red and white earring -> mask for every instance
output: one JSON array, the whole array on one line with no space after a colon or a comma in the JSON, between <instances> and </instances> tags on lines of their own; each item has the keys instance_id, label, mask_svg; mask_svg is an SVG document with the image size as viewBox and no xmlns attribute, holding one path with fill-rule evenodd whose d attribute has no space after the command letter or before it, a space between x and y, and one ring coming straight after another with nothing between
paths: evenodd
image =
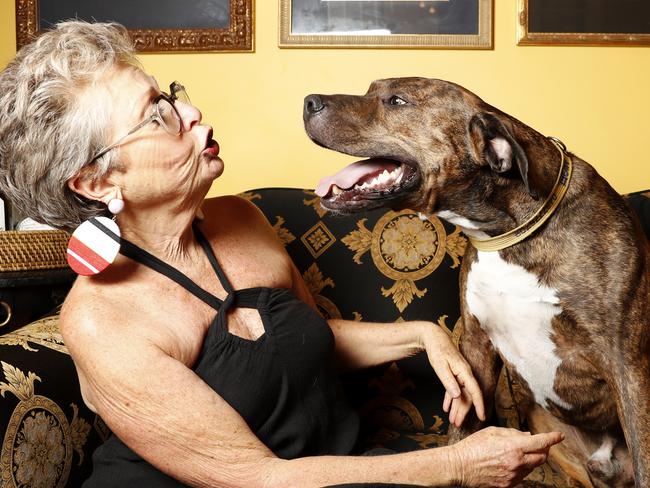
<instances>
[{"instance_id":1,"label":"red and white earring","mask_svg":"<svg viewBox=\"0 0 650 488\"><path fill-rule=\"evenodd\" d=\"M113 263L120 249L120 230L114 219L100 216L91 218L83 222L73 233L68 243L67 250L67 262L76 273L86 276L92 276L100 273ZM108 209L114 216L120 213L124 208L124 200L117 198L113 198L108 203Z\"/></svg>"}]
</instances>

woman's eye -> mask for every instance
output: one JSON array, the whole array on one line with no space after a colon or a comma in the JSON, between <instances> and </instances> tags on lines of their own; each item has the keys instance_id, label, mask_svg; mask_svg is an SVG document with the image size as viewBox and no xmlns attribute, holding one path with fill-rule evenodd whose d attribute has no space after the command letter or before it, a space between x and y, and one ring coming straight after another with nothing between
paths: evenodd
<instances>
[{"instance_id":1,"label":"woman's eye","mask_svg":"<svg viewBox=\"0 0 650 488\"><path fill-rule=\"evenodd\" d=\"M399 96L394 95L392 96L391 96L388 102L391 105L405 105L407 102Z\"/></svg>"}]
</instances>

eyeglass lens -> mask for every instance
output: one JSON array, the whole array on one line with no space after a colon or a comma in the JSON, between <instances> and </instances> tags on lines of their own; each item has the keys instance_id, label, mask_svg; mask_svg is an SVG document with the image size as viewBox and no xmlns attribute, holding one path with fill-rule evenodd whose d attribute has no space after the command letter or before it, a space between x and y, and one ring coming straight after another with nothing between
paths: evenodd
<instances>
[{"instance_id":1,"label":"eyeglass lens","mask_svg":"<svg viewBox=\"0 0 650 488\"><path fill-rule=\"evenodd\" d=\"M156 107L158 113L167 131L173 134L179 134L182 129L182 120L177 108L174 105L174 101L178 100L186 104L190 104L191 103L183 85L182 85L176 81L170 85L170 94L169 98L166 96L159 97Z\"/></svg>"},{"instance_id":2,"label":"eyeglass lens","mask_svg":"<svg viewBox=\"0 0 650 488\"><path fill-rule=\"evenodd\" d=\"M176 109L168 99L163 97L160 97L156 105L157 112L161 119L165 129L172 134L178 134L181 132L182 124L180 117Z\"/></svg>"},{"instance_id":3,"label":"eyeglass lens","mask_svg":"<svg viewBox=\"0 0 650 488\"><path fill-rule=\"evenodd\" d=\"M186 104L192 104L184 86L177 81L175 81L170 84L170 94L173 99L177 99Z\"/></svg>"}]
</instances>

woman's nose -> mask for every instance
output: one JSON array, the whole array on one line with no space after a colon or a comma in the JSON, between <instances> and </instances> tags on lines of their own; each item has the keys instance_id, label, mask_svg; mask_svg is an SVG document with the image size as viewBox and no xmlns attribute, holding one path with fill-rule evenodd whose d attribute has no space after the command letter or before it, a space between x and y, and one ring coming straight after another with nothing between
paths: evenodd
<instances>
[{"instance_id":1,"label":"woman's nose","mask_svg":"<svg viewBox=\"0 0 650 488\"><path fill-rule=\"evenodd\" d=\"M194 125L199 124L202 119L202 114L199 109L191 104L186 103L176 100L175 105L181 117L183 125L183 129L186 131L190 131Z\"/></svg>"}]
</instances>

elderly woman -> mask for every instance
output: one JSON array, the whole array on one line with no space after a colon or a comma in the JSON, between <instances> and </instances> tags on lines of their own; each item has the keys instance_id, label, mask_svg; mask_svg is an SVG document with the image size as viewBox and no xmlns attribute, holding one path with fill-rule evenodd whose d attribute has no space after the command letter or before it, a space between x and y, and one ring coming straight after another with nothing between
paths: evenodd
<instances>
[{"instance_id":1,"label":"elderly woman","mask_svg":"<svg viewBox=\"0 0 650 488\"><path fill-rule=\"evenodd\" d=\"M447 390L446 410L454 397L451 420L459 425L472 405L483 418L483 404L478 386L469 368L446 335L432 323L373 324L321 319L298 272L262 215L247 201L231 196L203 200L224 167L211 127L202 123L201 111L191 105L183 87L175 82L168 92L138 66L125 29L117 25L65 22L21 50L0 76L0 189L22 213L58 228L72 230L89 218L113 215L121 233L119 256L101 274L79 277L65 302L61 316L62 334L75 362L85 403L103 418L114 434L94 455L94 474L85 486L303 487L350 483L389 483L429 485L510 486L546 459L549 447L562 439L559 433L536 435L490 427L453 446L392 455L356 456L358 418L337 393L333 362L343 368L363 368L425 351Z\"/></svg>"}]
</instances>

